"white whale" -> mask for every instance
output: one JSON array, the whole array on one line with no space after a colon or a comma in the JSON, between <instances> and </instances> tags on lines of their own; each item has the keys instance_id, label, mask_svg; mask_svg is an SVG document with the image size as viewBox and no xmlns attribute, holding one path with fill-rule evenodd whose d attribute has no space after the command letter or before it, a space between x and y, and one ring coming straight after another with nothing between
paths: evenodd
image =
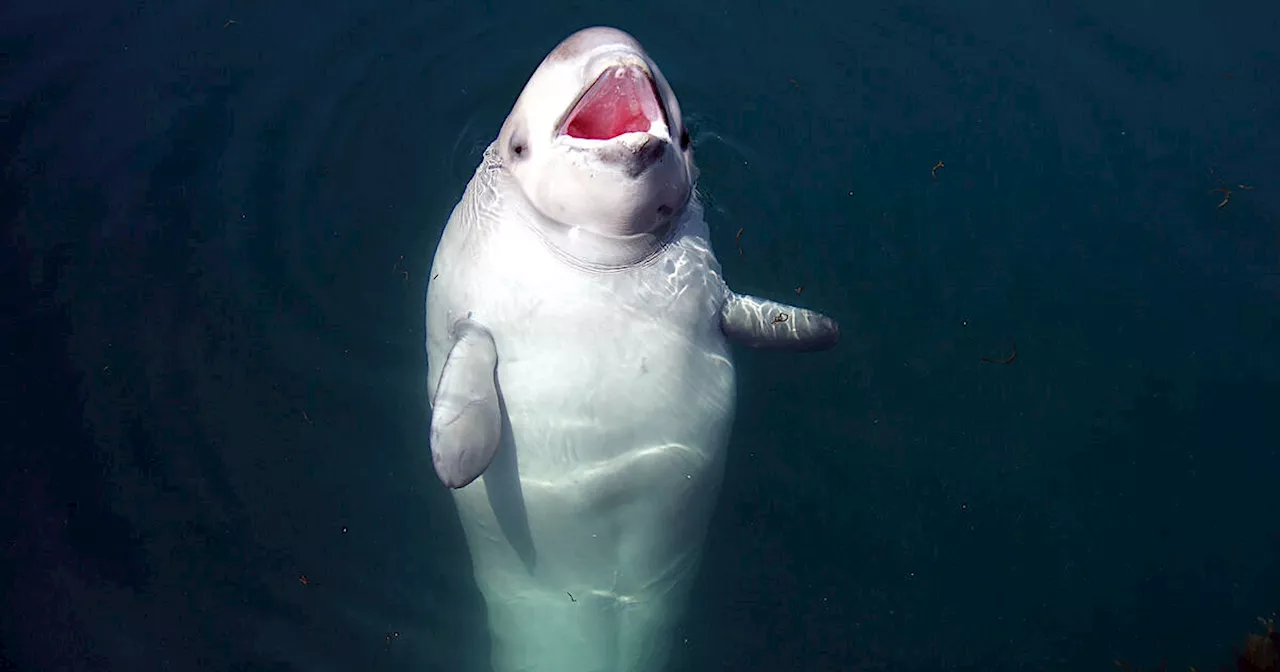
<instances>
[{"instance_id":1,"label":"white whale","mask_svg":"<svg viewBox=\"0 0 1280 672\"><path fill-rule=\"evenodd\" d=\"M452 491L485 603L495 672L658 672L666 665L716 501L735 407L735 371L729 340L756 347L806 351L830 348L839 340L836 322L813 311L733 293L724 282L694 188L696 170L678 102L660 70L633 37L617 29L598 27L576 32L556 47L534 72L457 204L438 243L425 300L432 454L436 474Z\"/></svg>"}]
</instances>

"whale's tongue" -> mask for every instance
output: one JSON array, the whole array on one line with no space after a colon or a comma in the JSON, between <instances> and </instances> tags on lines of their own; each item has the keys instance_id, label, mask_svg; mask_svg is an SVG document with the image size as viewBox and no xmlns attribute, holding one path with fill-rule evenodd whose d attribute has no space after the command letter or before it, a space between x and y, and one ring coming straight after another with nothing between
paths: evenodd
<instances>
[{"instance_id":1,"label":"whale's tongue","mask_svg":"<svg viewBox=\"0 0 1280 672\"><path fill-rule=\"evenodd\" d=\"M630 132L650 130L651 123L662 119L661 107L651 81L638 66L622 66L603 73L581 98L572 110L565 123L565 133L572 137L584 139L610 139Z\"/></svg>"}]
</instances>

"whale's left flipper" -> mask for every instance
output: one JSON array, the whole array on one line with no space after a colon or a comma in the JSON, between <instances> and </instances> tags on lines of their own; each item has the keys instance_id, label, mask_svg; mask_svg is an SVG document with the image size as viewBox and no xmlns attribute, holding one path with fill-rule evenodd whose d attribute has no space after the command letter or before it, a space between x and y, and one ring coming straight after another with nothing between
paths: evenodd
<instances>
[{"instance_id":1,"label":"whale's left flipper","mask_svg":"<svg viewBox=\"0 0 1280 672\"><path fill-rule=\"evenodd\" d=\"M470 484L487 469L495 456L501 435L501 417L496 381L497 352L493 338L488 329L469 319L461 319L453 327L454 342L445 361L432 403L430 442L433 464L439 479L449 488L460 488Z\"/></svg>"},{"instance_id":2,"label":"whale's left flipper","mask_svg":"<svg viewBox=\"0 0 1280 672\"><path fill-rule=\"evenodd\" d=\"M806 352L825 350L835 346L839 339L839 326L835 320L818 312L748 295L737 294L730 291L721 314L721 324L724 334L730 339L752 348Z\"/></svg>"}]
</instances>

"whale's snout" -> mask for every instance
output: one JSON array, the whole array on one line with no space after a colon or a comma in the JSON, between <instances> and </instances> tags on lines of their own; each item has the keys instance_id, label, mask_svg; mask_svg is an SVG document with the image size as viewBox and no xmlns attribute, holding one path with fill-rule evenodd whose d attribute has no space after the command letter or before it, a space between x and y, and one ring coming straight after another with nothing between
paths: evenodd
<instances>
[{"instance_id":1,"label":"whale's snout","mask_svg":"<svg viewBox=\"0 0 1280 672\"><path fill-rule=\"evenodd\" d=\"M689 139L675 94L655 62L632 36L615 29L598 27L581 30L562 41L543 61L524 88L494 145L503 167L512 175L530 204L547 219L563 227L629 240L640 234L653 235L656 242L690 202L695 175Z\"/></svg>"}]
</instances>

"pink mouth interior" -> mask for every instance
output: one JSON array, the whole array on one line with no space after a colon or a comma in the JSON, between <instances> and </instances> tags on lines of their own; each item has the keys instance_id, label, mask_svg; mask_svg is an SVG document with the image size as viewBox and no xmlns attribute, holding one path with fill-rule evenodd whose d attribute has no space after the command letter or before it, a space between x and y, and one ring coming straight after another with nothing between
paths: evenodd
<instances>
[{"instance_id":1,"label":"pink mouth interior","mask_svg":"<svg viewBox=\"0 0 1280 672\"><path fill-rule=\"evenodd\" d=\"M625 66L606 71L580 99L567 118L564 132L574 138L607 140L630 132L649 130L652 122L662 120L662 110L652 83L640 68L633 66Z\"/></svg>"}]
</instances>

